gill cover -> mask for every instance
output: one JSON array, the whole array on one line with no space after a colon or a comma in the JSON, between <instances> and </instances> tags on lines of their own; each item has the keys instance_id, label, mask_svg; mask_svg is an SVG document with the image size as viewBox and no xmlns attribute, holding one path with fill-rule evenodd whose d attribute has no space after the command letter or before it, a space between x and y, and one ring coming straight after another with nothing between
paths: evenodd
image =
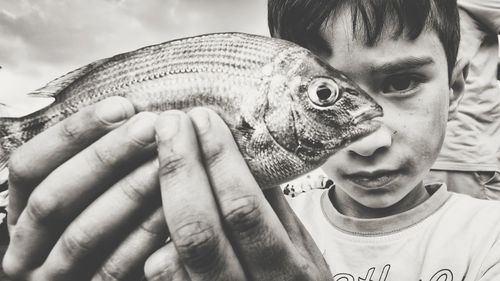
<instances>
[{"instance_id":1,"label":"gill cover","mask_svg":"<svg viewBox=\"0 0 500 281\"><path fill-rule=\"evenodd\" d=\"M297 76L283 80L284 76L280 78L276 77L272 83L271 82L273 94L268 96L268 104L265 116L265 123L270 134L277 143L286 150L299 156L305 154L310 154L310 150L317 153L325 149L321 141L316 141L316 136L307 133L300 125L308 120L302 120L305 116L301 113L299 104L304 101L297 100L298 96L306 97L308 103L320 110L325 110L335 105L341 95L339 86L333 79L323 76L312 77ZM297 95L297 92L304 92L305 95ZM316 126L320 124L311 124L311 126ZM304 159L311 157L305 157Z\"/></svg>"}]
</instances>

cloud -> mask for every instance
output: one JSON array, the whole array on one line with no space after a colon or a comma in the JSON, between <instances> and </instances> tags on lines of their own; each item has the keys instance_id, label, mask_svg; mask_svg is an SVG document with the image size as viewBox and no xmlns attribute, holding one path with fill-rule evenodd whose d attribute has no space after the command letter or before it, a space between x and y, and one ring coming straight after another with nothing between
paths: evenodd
<instances>
[{"instance_id":1,"label":"cloud","mask_svg":"<svg viewBox=\"0 0 500 281\"><path fill-rule=\"evenodd\" d=\"M27 87L37 88L56 77L92 61L137 48L170 40L176 38L221 31L239 31L267 35L266 16L266 0L141 0L80 0L64 1L42 0L18 0L14 1L0 0L0 63L4 68L0 74L0 95L5 94L7 88L9 92L25 92ZM1 78L7 74L9 79Z\"/></svg>"},{"instance_id":2,"label":"cloud","mask_svg":"<svg viewBox=\"0 0 500 281\"><path fill-rule=\"evenodd\" d=\"M90 58L95 50L103 51L114 48L122 42L131 42L132 38L141 39L141 35L148 35L149 31L140 24L141 20L151 20L144 14L142 19L132 14L122 14L124 2L95 0L86 0L64 1L34 0L32 1L23 1L25 9L17 13L13 13L4 10L0 12L0 30L11 38L4 38L1 47L0 60L9 60L8 57L12 57L12 50L21 49L16 54L20 59L55 64L75 61L79 61L83 58ZM159 13L162 9L151 8ZM14 43L7 44L7 39ZM151 3L157 3L160 1L152 1ZM166 22L159 22L160 25Z\"/></svg>"},{"instance_id":3,"label":"cloud","mask_svg":"<svg viewBox=\"0 0 500 281\"><path fill-rule=\"evenodd\" d=\"M264 1L219 0L211 1L189 0L180 1L176 0L84 0L62 1L38 0L20 0L23 9L11 12L7 10L0 10L0 31L7 36L0 43L0 60L11 60L13 51L18 56L22 56L26 59L49 63L58 63L80 61L82 57L94 57L93 50L98 49L100 53L116 51L117 47L123 52L127 46L141 46L141 42L154 43L178 37L218 31L242 31L262 33L265 10L257 4Z\"/></svg>"}]
</instances>

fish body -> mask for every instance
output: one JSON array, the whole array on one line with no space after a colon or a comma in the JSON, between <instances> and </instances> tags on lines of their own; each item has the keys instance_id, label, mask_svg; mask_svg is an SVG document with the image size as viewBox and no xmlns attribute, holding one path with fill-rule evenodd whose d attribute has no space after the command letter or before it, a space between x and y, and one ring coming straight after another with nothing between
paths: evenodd
<instances>
[{"instance_id":1,"label":"fish body","mask_svg":"<svg viewBox=\"0 0 500 281\"><path fill-rule=\"evenodd\" d=\"M378 128L378 123L370 120L383 114L381 108L361 89L344 75L319 59L309 51L288 41L241 33L217 33L185 38L150 46L97 61L58 78L30 95L54 97L55 101L45 108L20 118L0 118L0 168L5 167L12 151L42 131L62 120L84 107L111 96L123 96L131 101L137 111L159 112L171 109L189 110L200 105L215 110L228 125L251 171L263 187L283 183L320 166L331 154L356 139L370 133Z\"/></svg>"}]
</instances>

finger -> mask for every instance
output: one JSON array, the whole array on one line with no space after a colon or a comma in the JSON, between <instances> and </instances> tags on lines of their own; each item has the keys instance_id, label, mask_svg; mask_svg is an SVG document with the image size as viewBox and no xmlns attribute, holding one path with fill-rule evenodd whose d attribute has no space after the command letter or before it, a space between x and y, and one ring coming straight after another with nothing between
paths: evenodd
<instances>
[{"instance_id":1,"label":"finger","mask_svg":"<svg viewBox=\"0 0 500 281\"><path fill-rule=\"evenodd\" d=\"M33 192L13 231L8 249L4 259L4 264L18 268L32 268L38 266L45 258L64 229L81 211L125 173L144 162L144 157L151 157L154 151L154 129L153 125L156 115L152 113L139 113L128 121L125 126L120 127L105 136L60 166L45 179L40 184Z\"/></svg>"},{"instance_id":2,"label":"finger","mask_svg":"<svg viewBox=\"0 0 500 281\"><path fill-rule=\"evenodd\" d=\"M145 264L144 269L145 275L148 281L172 280L185 281L191 280L189 276L184 268L181 260L173 243L169 242L151 255L147 260Z\"/></svg>"},{"instance_id":3,"label":"finger","mask_svg":"<svg viewBox=\"0 0 500 281\"><path fill-rule=\"evenodd\" d=\"M15 225L20 214L24 208L33 188L54 169L74 155L108 132L116 128L134 114L134 106L127 100L120 97L112 97L85 108L52 127L41 133L15 151L9 161L9 190L8 221L9 225Z\"/></svg>"},{"instance_id":4,"label":"finger","mask_svg":"<svg viewBox=\"0 0 500 281\"><path fill-rule=\"evenodd\" d=\"M180 111L171 111L161 114L156 124L158 153L160 167L159 171L163 206L167 223L171 237L188 274L192 280L244 280L244 274L225 235L219 218L217 206L213 197L208 179L205 172L198 149L198 145L192 124L188 116Z\"/></svg>"},{"instance_id":5,"label":"finger","mask_svg":"<svg viewBox=\"0 0 500 281\"><path fill-rule=\"evenodd\" d=\"M168 232L162 208L159 207L136 229L129 235L107 259L92 280L140 280L144 275L144 266L145 262L153 253L164 245L168 235Z\"/></svg>"},{"instance_id":6,"label":"finger","mask_svg":"<svg viewBox=\"0 0 500 281\"><path fill-rule=\"evenodd\" d=\"M314 261L315 265L319 268L321 272L329 272L329 267L320 251L311 236L290 206L286 200L280 186L263 191L267 200L280 220L295 248L300 252L302 256L310 258L310 261Z\"/></svg>"},{"instance_id":7,"label":"finger","mask_svg":"<svg viewBox=\"0 0 500 281\"><path fill-rule=\"evenodd\" d=\"M293 266L301 263L294 260L300 258L279 220L266 200L240 153L233 139L229 130L220 117L212 111L204 109L197 109L189 113L195 125L212 186L220 208L226 232L230 238L232 246L236 251L248 276L253 280L290 280L294 278L297 271ZM206 120L210 120L210 129L200 129ZM286 267L286 272L281 271Z\"/></svg>"},{"instance_id":8,"label":"finger","mask_svg":"<svg viewBox=\"0 0 500 281\"><path fill-rule=\"evenodd\" d=\"M91 274L104 263L105 259L124 239L126 235L139 225L144 216L150 212L149 208L156 208L160 206L160 193L157 172L158 165L156 160L152 160L135 170L114 185L94 202L69 225L51 251L42 267L47 280L67 280L77 274L81 276L86 272Z\"/></svg>"}]
</instances>

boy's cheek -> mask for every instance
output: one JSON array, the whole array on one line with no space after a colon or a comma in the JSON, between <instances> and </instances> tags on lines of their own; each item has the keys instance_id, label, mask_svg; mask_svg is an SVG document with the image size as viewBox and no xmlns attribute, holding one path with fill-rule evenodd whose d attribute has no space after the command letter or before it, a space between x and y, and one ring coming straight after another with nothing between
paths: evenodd
<instances>
[{"instance_id":1,"label":"boy's cheek","mask_svg":"<svg viewBox=\"0 0 500 281\"><path fill-rule=\"evenodd\" d=\"M331 179L336 183L340 183L344 181L342 175L347 173L348 171L352 171L356 168L352 164L354 159L349 159L348 155L350 154L347 148L344 148L329 158L327 162L321 167L326 176Z\"/></svg>"},{"instance_id":2,"label":"boy's cheek","mask_svg":"<svg viewBox=\"0 0 500 281\"><path fill-rule=\"evenodd\" d=\"M432 114L432 111L419 118L415 118L413 121L406 125L409 127L406 138L407 146L414 149L414 154L434 155L437 156L444 140L446 129L446 114L441 114L440 108L431 109L438 114Z\"/></svg>"}]
</instances>

